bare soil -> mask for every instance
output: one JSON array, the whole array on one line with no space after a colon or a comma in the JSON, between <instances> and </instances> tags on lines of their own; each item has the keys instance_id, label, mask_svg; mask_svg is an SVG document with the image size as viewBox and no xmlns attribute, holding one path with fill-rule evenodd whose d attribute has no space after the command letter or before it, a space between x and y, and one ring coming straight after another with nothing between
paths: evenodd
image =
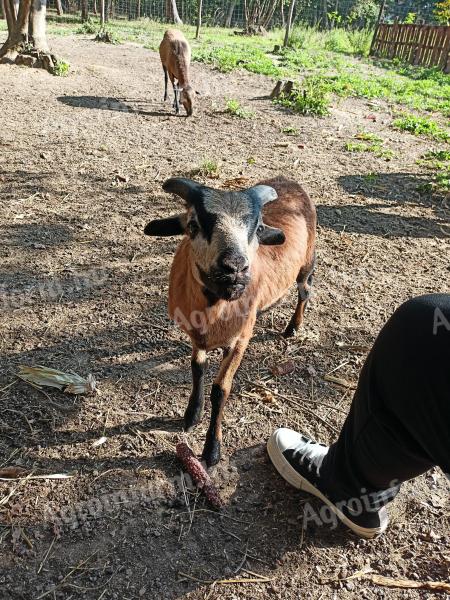
<instances>
[{"instance_id":1,"label":"bare soil","mask_svg":"<svg viewBox=\"0 0 450 600\"><path fill-rule=\"evenodd\" d=\"M319 510L321 505L290 488L275 472L265 454L265 440L278 425L294 426L327 443L335 438L351 401L351 392L323 380L327 372L355 383L363 361L381 326L399 304L414 295L449 289L449 216L446 201L417 191L423 176L415 161L431 144L390 129L391 112L383 102L341 101L326 119L305 118L280 110L267 99L274 83L265 77L239 72L224 75L194 63L192 77L200 96L193 118L176 117L163 101L163 76L156 54L130 44L110 47L81 37L53 39L54 52L69 59L73 71L68 78L55 78L40 70L1 66L0 157L0 301L0 465L21 465L37 474L72 473L70 480L33 479L0 483L0 599L146 599L377 598L428 598L431 591L385 589L362 579L344 579L365 566L397 579L444 580L448 577L448 487L438 469L406 484L390 508L391 526L381 539L362 542L344 528L311 524L302 532L305 501ZM179 211L179 203L160 189L165 178L197 169L206 158L219 161L218 178L204 180L214 187L241 176L250 183L281 173L301 181L317 204L319 220L318 266L314 294L302 333L287 344L279 335L294 308L294 295L261 319L238 374L227 410L222 461L213 476L226 502L222 516L212 513L201 498L172 484L181 469L173 453L190 389L189 344L166 316L168 271L177 240L144 238L142 229L149 219ZM45 394L14 378L19 364L41 364L86 375L91 372L99 382L99 395L74 398L52 390ZM379 134L397 155L389 163L368 153L351 155L342 147L361 128ZM253 119L242 120L223 113L227 97L256 112ZM267 583L211 584L213 580L248 576L249 571L269 578ZM295 372L275 379L268 368L289 358L295 362ZM209 415L188 440L200 452ZM268 404L258 384L286 397ZM286 126L299 129L294 137L281 132ZM211 356L210 380L219 356Z\"/></svg>"}]
</instances>

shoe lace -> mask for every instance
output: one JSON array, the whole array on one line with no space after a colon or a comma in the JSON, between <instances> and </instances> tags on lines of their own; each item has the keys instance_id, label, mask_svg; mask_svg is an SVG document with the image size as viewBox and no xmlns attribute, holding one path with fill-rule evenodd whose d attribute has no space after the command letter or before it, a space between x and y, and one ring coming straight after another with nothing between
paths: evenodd
<instances>
[{"instance_id":1,"label":"shoe lace","mask_svg":"<svg viewBox=\"0 0 450 600\"><path fill-rule=\"evenodd\" d=\"M294 450L293 454L293 458L297 458L300 465L305 465L310 472L312 471L312 467L315 466L316 476L319 477L320 475L320 469L325 453L321 453L318 451L320 447L324 447L324 445L318 443L312 440L308 440L301 448Z\"/></svg>"}]
</instances>

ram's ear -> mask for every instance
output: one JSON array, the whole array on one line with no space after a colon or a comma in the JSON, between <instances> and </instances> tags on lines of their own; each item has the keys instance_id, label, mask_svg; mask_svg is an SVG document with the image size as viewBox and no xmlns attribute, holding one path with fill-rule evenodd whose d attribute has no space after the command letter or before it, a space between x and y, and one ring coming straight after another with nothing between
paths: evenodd
<instances>
[{"instance_id":1,"label":"ram's ear","mask_svg":"<svg viewBox=\"0 0 450 600\"><path fill-rule=\"evenodd\" d=\"M186 213L181 214L163 219L158 219L150 221L146 226L144 230L144 234L150 236L168 236L183 235L186 228Z\"/></svg>"},{"instance_id":2,"label":"ram's ear","mask_svg":"<svg viewBox=\"0 0 450 600\"><path fill-rule=\"evenodd\" d=\"M260 245L282 245L285 241L285 236L284 232L280 229L264 225L263 224L263 229L257 233Z\"/></svg>"}]
</instances>

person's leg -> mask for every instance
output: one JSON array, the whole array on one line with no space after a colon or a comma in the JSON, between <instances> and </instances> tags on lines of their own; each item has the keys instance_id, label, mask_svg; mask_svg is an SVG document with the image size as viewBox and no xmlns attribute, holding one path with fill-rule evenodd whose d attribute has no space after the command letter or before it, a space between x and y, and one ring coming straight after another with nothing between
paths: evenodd
<instances>
[{"instance_id":1,"label":"person's leg","mask_svg":"<svg viewBox=\"0 0 450 600\"><path fill-rule=\"evenodd\" d=\"M339 481L343 492L353 494L364 487L373 491L383 490L419 475L434 466L440 466L446 473L450 473L450 295L438 294L413 298L399 307L380 332L362 370L350 411L337 442L331 446L322 466L322 473L330 484Z\"/></svg>"},{"instance_id":2,"label":"person's leg","mask_svg":"<svg viewBox=\"0 0 450 600\"><path fill-rule=\"evenodd\" d=\"M360 520L361 530L353 529L361 534L369 536L381 532L388 522L377 524L378 507L394 496L401 482L416 476L436 465L440 466L446 473L450 473L450 447L448 434L450 422L450 295L436 295L414 298L401 306L382 329L364 365L350 411L337 442L329 448L315 444L291 430L278 430L269 442L268 449L275 466L292 484L330 500L334 504L364 495L364 507L373 506L373 514L367 513ZM343 516L350 516L344 504Z\"/></svg>"}]
</instances>

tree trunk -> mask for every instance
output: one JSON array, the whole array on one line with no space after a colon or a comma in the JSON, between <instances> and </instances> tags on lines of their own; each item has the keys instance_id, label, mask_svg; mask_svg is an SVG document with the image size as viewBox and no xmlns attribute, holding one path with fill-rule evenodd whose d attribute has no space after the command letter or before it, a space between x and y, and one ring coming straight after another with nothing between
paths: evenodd
<instances>
[{"instance_id":1,"label":"tree trunk","mask_svg":"<svg viewBox=\"0 0 450 600\"><path fill-rule=\"evenodd\" d=\"M166 0L166 18L168 22L171 22L177 24L182 24L182 21L179 15L177 7L176 0Z\"/></svg>"},{"instance_id":2,"label":"tree trunk","mask_svg":"<svg viewBox=\"0 0 450 600\"><path fill-rule=\"evenodd\" d=\"M202 20L202 8L203 0L198 0L198 4L197 23L195 39L199 39Z\"/></svg>"},{"instance_id":3,"label":"tree trunk","mask_svg":"<svg viewBox=\"0 0 450 600\"><path fill-rule=\"evenodd\" d=\"M291 0L289 8L288 18L286 26L284 41L283 46L286 47L288 46L290 34L292 26L292 21L294 10L295 4L295 0Z\"/></svg>"},{"instance_id":4,"label":"tree trunk","mask_svg":"<svg viewBox=\"0 0 450 600\"><path fill-rule=\"evenodd\" d=\"M32 15L31 14L32 22L32 35L35 49L40 52L49 53L49 49L46 36L46 0L33 0Z\"/></svg>"},{"instance_id":5,"label":"tree trunk","mask_svg":"<svg viewBox=\"0 0 450 600\"><path fill-rule=\"evenodd\" d=\"M105 0L100 0L101 4L100 3L101 9L100 22L101 30L103 30L105 26Z\"/></svg>"},{"instance_id":6,"label":"tree trunk","mask_svg":"<svg viewBox=\"0 0 450 600\"><path fill-rule=\"evenodd\" d=\"M235 9L236 4L237 3L232 0L230 3L227 15L225 21L224 25L225 27L230 28L231 26L233 14Z\"/></svg>"},{"instance_id":7,"label":"tree trunk","mask_svg":"<svg viewBox=\"0 0 450 600\"><path fill-rule=\"evenodd\" d=\"M50 52L47 41L46 32L46 0L20 0L17 16L15 11L14 0L3 0L8 12L8 39L0 50L0 63L13 63L44 68L53 74L57 60Z\"/></svg>"},{"instance_id":8,"label":"tree trunk","mask_svg":"<svg viewBox=\"0 0 450 600\"><path fill-rule=\"evenodd\" d=\"M65 13L64 12L61 0L55 0L56 4L56 8L58 16L61 16Z\"/></svg>"},{"instance_id":9,"label":"tree trunk","mask_svg":"<svg viewBox=\"0 0 450 600\"><path fill-rule=\"evenodd\" d=\"M282 26L282 28L285 28L286 23L285 22L284 5L284 0L281 0L280 5L280 11Z\"/></svg>"},{"instance_id":10,"label":"tree trunk","mask_svg":"<svg viewBox=\"0 0 450 600\"><path fill-rule=\"evenodd\" d=\"M88 0L81 0L81 20L82 22L86 22L87 21L89 17L88 4Z\"/></svg>"}]
</instances>

